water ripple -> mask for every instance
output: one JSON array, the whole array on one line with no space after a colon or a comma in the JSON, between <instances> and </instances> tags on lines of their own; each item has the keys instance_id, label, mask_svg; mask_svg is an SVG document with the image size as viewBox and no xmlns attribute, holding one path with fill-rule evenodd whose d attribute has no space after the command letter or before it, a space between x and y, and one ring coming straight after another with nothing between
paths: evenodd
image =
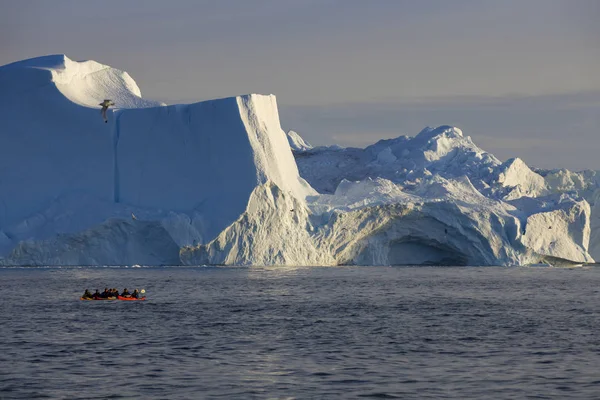
<instances>
[{"instance_id":1,"label":"water ripple","mask_svg":"<svg viewBox=\"0 0 600 400\"><path fill-rule=\"evenodd\" d=\"M185 399L209 398L238 399L370 398L377 399L476 399L481 398L596 399L600 384L600 303L597 296L600 285L600 269L577 270L498 268L342 268L285 269L265 268L84 268L0 269L0 399L107 399L152 398ZM84 288L146 287L148 302L82 302L77 299ZM21 296L36 289L38 296Z\"/></svg>"}]
</instances>

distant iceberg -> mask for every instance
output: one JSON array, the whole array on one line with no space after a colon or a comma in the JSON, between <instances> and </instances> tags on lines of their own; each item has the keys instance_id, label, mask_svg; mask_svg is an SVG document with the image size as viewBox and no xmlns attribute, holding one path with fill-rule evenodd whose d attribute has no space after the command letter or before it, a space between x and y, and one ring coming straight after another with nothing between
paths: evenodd
<instances>
[{"instance_id":1,"label":"distant iceberg","mask_svg":"<svg viewBox=\"0 0 600 400\"><path fill-rule=\"evenodd\" d=\"M142 98L140 89L128 73L92 61L76 62L61 54L26 60L0 67L0 115L5 123L0 135L0 258L1 265L174 265L178 264L247 265L522 265L542 263L561 265L588 263L600 257L600 221L598 179L596 171L539 170L530 168L519 158L503 162L481 149L457 127L426 128L415 136L383 140L366 148L312 147L298 133L281 129L275 96L253 94L191 104L169 105ZM107 125L101 118L99 102L111 98L117 105L109 109Z\"/></svg>"},{"instance_id":2,"label":"distant iceberg","mask_svg":"<svg viewBox=\"0 0 600 400\"><path fill-rule=\"evenodd\" d=\"M291 150L297 152L302 152L307 151L312 149L313 147L307 142L295 131L292 130L287 133L288 140Z\"/></svg>"}]
</instances>

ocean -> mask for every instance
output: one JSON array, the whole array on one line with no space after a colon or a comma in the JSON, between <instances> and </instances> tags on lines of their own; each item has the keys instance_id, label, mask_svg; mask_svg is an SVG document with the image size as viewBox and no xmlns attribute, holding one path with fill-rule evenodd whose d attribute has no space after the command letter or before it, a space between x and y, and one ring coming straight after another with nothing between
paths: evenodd
<instances>
[{"instance_id":1,"label":"ocean","mask_svg":"<svg viewBox=\"0 0 600 400\"><path fill-rule=\"evenodd\" d=\"M403 267L248 268L178 267L150 268L66 267L62 268L0 268L0 399L396 399L600 399L600 268ZM141 302L78 300L85 289L102 291L106 287L146 289L147 301Z\"/></svg>"}]
</instances>

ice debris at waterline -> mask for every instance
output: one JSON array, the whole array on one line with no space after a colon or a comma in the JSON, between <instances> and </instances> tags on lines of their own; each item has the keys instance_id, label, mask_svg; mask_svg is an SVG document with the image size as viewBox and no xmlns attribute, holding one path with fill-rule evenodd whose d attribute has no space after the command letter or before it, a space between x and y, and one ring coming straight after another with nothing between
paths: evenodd
<instances>
[{"instance_id":1,"label":"ice debris at waterline","mask_svg":"<svg viewBox=\"0 0 600 400\"><path fill-rule=\"evenodd\" d=\"M0 265L174 265L178 264L249 265L388 265L418 264L473 265L580 264L600 258L600 222L598 180L596 171L535 170L516 158L502 163L454 127L427 128L415 136L384 140L366 148L312 147L296 132L282 132L275 97L254 94L191 104L170 105L144 99L134 80L125 72L91 61L75 62L61 54L22 61L0 67L0 114L5 125L0 134ZM117 104L107 111L108 123L104 124L98 103L110 98Z\"/></svg>"}]
</instances>

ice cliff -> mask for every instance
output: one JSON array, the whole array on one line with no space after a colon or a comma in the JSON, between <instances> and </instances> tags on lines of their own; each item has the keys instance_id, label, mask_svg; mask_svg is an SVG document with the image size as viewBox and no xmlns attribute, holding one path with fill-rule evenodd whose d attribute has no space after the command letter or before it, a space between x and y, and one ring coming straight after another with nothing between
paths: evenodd
<instances>
[{"instance_id":1,"label":"ice cliff","mask_svg":"<svg viewBox=\"0 0 600 400\"><path fill-rule=\"evenodd\" d=\"M125 72L92 61L76 62L61 54L22 61L0 67L0 115L5 123L0 133L0 258L1 265L103 265L126 264L165 265L183 264L250 265L390 265L413 264L470 265L521 265L543 262L562 265L590 262L600 255L600 208L597 173L593 171L536 170L518 158L503 162L476 146L472 140L455 127L427 128L415 136L383 140L364 149L310 146L293 130L286 135L281 129L275 97L254 94L190 104L170 105L144 99L134 80ZM106 125L100 115L98 103L111 98L117 105L110 109Z\"/></svg>"},{"instance_id":2,"label":"ice cliff","mask_svg":"<svg viewBox=\"0 0 600 400\"><path fill-rule=\"evenodd\" d=\"M206 242L212 239L238 218L244 210L255 187L270 182L300 199L316 192L300 177L285 134L280 127L275 96L249 95L185 105L166 106L161 103L144 100L136 84L127 73L91 61L75 62L61 54L28 60L0 67L0 117L5 121L1 133L0 164L0 250L5 255L22 242L27 241L29 246L47 246L56 234L73 235L98 227L109 218L117 217L129 219L132 212L138 219L157 221L163 225L179 246ZM39 256L29 258L17 247L4 263L44 263ZM116 107L109 110L109 122L105 124L100 115L98 103L106 98L114 100ZM108 255L106 260L96 258L93 264L114 262L115 258Z\"/></svg>"}]
</instances>

